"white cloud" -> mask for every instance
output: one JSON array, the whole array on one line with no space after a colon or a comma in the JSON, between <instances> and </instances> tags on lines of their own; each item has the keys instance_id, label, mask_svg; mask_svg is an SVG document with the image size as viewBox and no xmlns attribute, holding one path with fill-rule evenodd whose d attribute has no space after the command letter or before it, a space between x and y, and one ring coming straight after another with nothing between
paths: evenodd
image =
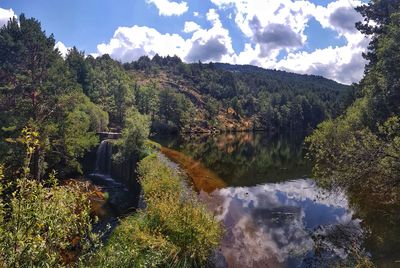
<instances>
[{"instance_id":1,"label":"white cloud","mask_svg":"<svg viewBox=\"0 0 400 268\"><path fill-rule=\"evenodd\" d=\"M337 32L338 36L344 37L348 44L338 47L330 47L322 49L318 49L312 52L295 52L291 53L284 59L276 63L276 68L307 74L321 75L328 78L344 83L349 84L353 82L357 82L362 78L365 65L368 62L362 57L362 53L366 50L369 40L355 28L355 23L362 19L361 15L354 10L354 6L360 5L361 1L353 1L351 6L348 0L338 0L331 3L326 7L317 6L313 14L316 20L320 23L323 28L328 28Z\"/></svg>"},{"instance_id":2,"label":"white cloud","mask_svg":"<svg viewBox=\"0 0 400 268\"><path fill-rule=\"evenodd\" d=\"M364 67L367 62L362 56L362 52L364 51L364 47L358 46L347 45L342 47L330 47L323 49L318 49L310 53L304 52L291 53L283 60L276 62L275 68L305 74L310 74L319 75L347 84L359 81L363 74Z\"/></svg>"},{"instance_id":3,"label":"white cloud","mask_svg":"<svg viewBox=\"0 0 400 268\"><path fill-rule=\"evenodd\" d=\"M146 55L153 56L158 53L161 56L176 55L182 58L186 55L185 53L188 49L188 42L177 34L160 34L157 30L145 26L141 27L136 25L132 27L119 27L114 34L113 38L107 44L103 43L97 46L98 52L100 55L104 54L108 54L115 59L126 62L138 59L141 56Z\"/></svg>"},{"instance_id":4,"label":"white cloud","mask_svg":"<svg viewBox=\"0 0 400 268\"><path fill-rule=\"evenodd\" d=\"M253 58L247 59L247 63L256 62L263 67L270 67L270 63L275 61L281 50L288 52L292 52L302 48L308 39L304 32L316 6L308 1L274 0L210 0L220 8L232 7L235 11L235 21L237 25L246 37L252 41L251 47L247 46L245 51L240 52L240 54L232 59L233 62L239 61L241 64L246 62L245 56L253 55Z\"/></svg>"},{"instance_id":5,"label":"white cloud","mask_svg":"<svg viewBox=\"0 0 400 268\"><path fill-rule=\"evenodd\" d=\"M215 4L221 8L223 8L229 5L233 6L236 10L236 14L235 21L245 35L251 38L254 33L251 27L251 21L256 17L260 23L260 27L264 28L270 24L282 24L289 27L298 34L302 34L312 13L315 8L315 5L307 1L302 1L278 0L210 0Z\"/></svg>"},{"instance_id":6,"label":"white cloud","mask_svg":"<svg viewBox=\"0 0 400 268\"><path fill-rule=\"evenodd\" d=\"M348 42L352 44L356 44L362 42L364 37L355 27L355 23L362 20L361 16L354 8L354 6L358 6L363 3L360 1L351 1L352 5L348 4L350 0L338 0L331 3L326 7L316 7L316 10L313 15L323 28L328 28L337 32L339 36L345 37Z\"/></svg>"},{"instance_id":7,"label":"white cloud","mask_svg":"<svg viewBox=\"0 0 400 268\"><path fill-rule=\"evenodd\" d=\"M188 7L187 3L183 1L178 3L178 2L171 1L167 0L147 0L147 3L151 3L155 5L159 11L159 15L166 16L171 16L176 15L174 16L179 16L188 11Z\"/></svg>"},{"instance_id":8,"label":"white cloud","mask_svg":"<svg viewBox=\"0 0 400 268\"><path fill-rule=\"evenodd\" d=\"M232 45L232 40L228 30L224 28L221 22L218 14L215 9L210 9L206 15L207 20L211 22L212 26L210 29L200 29L194 32L191 39L190 38L191 47L188 53L184 59L189 62L195 62L199 60L203 62L216 61L228 61L234 55L234 51Z\"/></svg>"},{"instance_id":9,"label":"white cloud","mask_svg":"<svg viewBox=\"0 0 400 268\"><path fill-rule=\"evenodd\" d=\"M216 6L221 7L225 7L229 5L231 5L237 2L234 0L212 0L210 1L216 5Z\"/></svg>"},{"instance_id":10,"label":"white cloud","mask_svg":"<svg viewBox=\"0 0 400 268\"><path fill-rule=\"evenodd\" d=\"M357 82L361 79L366 62L360 54L367 49L368 40L355 29L355 23L362 18L353 8L362 2L358 0L337 0L330 3L325 7L313 4L309 1L275 0L211 0L218 8L223 9L230 7L236 11L235 21L245 36L252 41L246 44L244 50L231 58L229 62L243 64L252 64L267 68L273 68L287 70L295 72L319 75L344 83ZM346 38L347 44L340 47L330 47L307 52L301 50L307 42L307 37L304 32L311 18L315 18L323 27L336 31L338 36ZM286 58L278 61L278 54L283 50L288 53Z\"/></svg>"},{"instance_id":11,"label":"white cloud","mask_svg":"<svg viewBox=\"0 0 400 268\"><path fill-rule=\"evenodd\" d=\"M216 23L221 23L220 20L219 16L215 9L211 9L207 12L206 16L207 20L215 24Z\"/></svg>"},{"instance_id":12,"label":"white cloud","mask_svg":"<svg viewBox=\"0 0 400 268\"><path fill-rule=\"evenodd\" d=\"M60 41L58 41L55 45L55 49L58 49L63 57L65 58L68 52L71 48L72 47L68 47Z\"/></svg>"},{"instance_id":13,"label":"white cloud","mask_svg":"<svg viewBox=\"0 0 400 268\"><path fill-rule=\"evenodd\" d=\"M16 16L13 10L11 9L6 9L0 8L0 27L1 27L6 24L9 20L11 18Z\"/></svg>"},{"instance_id":14,"label":"white cloud","mask_svg":"<svg viewBox=\"0 0 400 268\"><path fill-rule=\"evenodd\" d=\"M199 60L205 62L216 61L240 64L251 64L266 68L280 69L299 73L321 75L339 82L348 83L357 82L361 79L366 61L362 58L361 53L366 50L368 40L352 26L360 19L360 15L355 11L349 1L355 6L360 4L360 0L336 0L324 7L305 0L300 1L290 0L210 0L216 5L217 9L211 9L205 14L205 18L211 23L211 27L205 28L192 21L185 22L183 32L190 33L191 37L185 39L177 34L161 34L154 28L134 26L118 28L110 42L98 45L98 55L109 53L113 58L123 61L132 61L143 55L153 56L157 53L164 56L169 55L177 55L187 62L195 62ZM307 52L303 50L307 43L306 29L311 18L315 18L323 28L335 31L338 37L346 39L346 44L338 47L329 47ZM223 26L218 13L220 9L228 9L236 24L244 36L244 49L235 53L229 31ZM165 0L146 0L159 8L160 15L175 15L188 11L186 2L173 2ZM283 51L287 56L282 59L278 57ZM198 17L203 16L195 11L192 16Z\"/></svg>"},{"instance_id":15,"label":"white cloud","mask_svg":"<svg viewBox=\"0 0 400 268\"><path fill-rule=\"evenodd\" d=\"M189 62L201 61L205 62L214 61L228 61L233 55L232 41L229 35L229 31L223 27L216 10L210 10L207 14L207 18L211 21L212 27L208 29L203 29L200 27L193 27L194 23L190 23L192 29L186 29L187 31L191 30L192 36L186 40L177 34L162 34L153 28L136 26L130 27L119 27L114 34L113 38L107 43L102 43L97 46L98 52L93 55L108 54L115 59L126 62L138 59L140 56L147 55L151 57L158 53L161 56L176 55Z\"/></svg>"},{"instance_id":16,"label":"white cloud","mask_svg":"<svg viewBox=\"0 0 400 268\"><path fill-rule=\"evenodd\" d=\"M192 21L187 21L186 23L185 21L184 30L182 30L186 33L189 33L197 31L201 29L201 26L196 23Z\"/></svg>"}]
</instances>

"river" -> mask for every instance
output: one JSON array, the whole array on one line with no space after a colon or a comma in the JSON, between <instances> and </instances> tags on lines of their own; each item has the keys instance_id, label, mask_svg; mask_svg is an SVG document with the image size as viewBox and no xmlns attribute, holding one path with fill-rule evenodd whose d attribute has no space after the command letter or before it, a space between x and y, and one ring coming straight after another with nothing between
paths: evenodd
<instances>
[{"instance_id":1,"label":"river","mask_svg":"<svg viewBox=\"0 0 400 268\"><path fill-rule=\"evenodd\" d=\"M351 265L361 256L369 257L380 267L400 267L400 229L394 218L399 216L398 208L373 206L374 202L367 197L349 196L339 190L327 191L321 189L311 177L311 164L305 157L305 151L302 136L293 134L271 136L264 133L235 133L237 134L196 135L188 137L154 135L152 139L164 146L164 153L174 161L181 165L192 179L201 199L224 225L225 233L219 250L224 257L217 266L226 267L323 267Z\"/></svg>"}]
</instances>

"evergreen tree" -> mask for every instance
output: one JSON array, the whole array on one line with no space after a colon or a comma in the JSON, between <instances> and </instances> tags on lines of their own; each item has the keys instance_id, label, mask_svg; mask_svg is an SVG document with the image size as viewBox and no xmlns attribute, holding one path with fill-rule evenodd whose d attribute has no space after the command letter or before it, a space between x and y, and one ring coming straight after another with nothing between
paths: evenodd
<instances>
[{"instance_id":1,"label":"evergreen tree","mask_svg":"<svg viewBox=\"0 0 400 268\"><path fill-rule=\"evenodd\" d=\"M41 179L45 172L60 165L79 168L76 164L76 159L81 156L84 151L96 144L95 132L106 126L106 119L102 113L87 100L82 97L81 89L69 71L58 50L54 49L55 41L52 35L47 37L39 22L32 18L28 19L22 14L18 20L14 17L0 31L0 120L2 128L1 133L2 162L9 162L11 167L22 166L17 160L15 144L4 143L4 137L16 138L19 133L26 125L40 133L39 143L35 146L31 164L31 176L36 179ZM66 135L75 140L83 139L81 144L68 144ZM79 126L72 124L84 117L88 119L80 122ZM67 130L72 127L76 129L72 133ZM81 113L78 117L78 109ZM93 121L97 122L95 127Z\"/></svg>"},{"instance_id":2,"label":"evergreen tree","mask_svg":"<svg viewBox=\"0 0 400 268\"><path fill-rule=\"evenodd\" d=\"M313 135L308 140L310 144L310 150L316 162L314 172L321 182L329 186L339 186L349 190L366 191L378 195L381 202L395 202L399 201L400 181L399 171L400 141L400 104L400 48L399 44L400 36L400 5L398 1L386 0L375 0L358 9L365 18L364 24L357 24L363 33L373 36L368 52L365 56L370 62L360 83L361 95L346 111L344 115L335 120L327 121L320 125ZM377 24L369 25L369 21L373 21Z\"/></svg>"}]
</instances>

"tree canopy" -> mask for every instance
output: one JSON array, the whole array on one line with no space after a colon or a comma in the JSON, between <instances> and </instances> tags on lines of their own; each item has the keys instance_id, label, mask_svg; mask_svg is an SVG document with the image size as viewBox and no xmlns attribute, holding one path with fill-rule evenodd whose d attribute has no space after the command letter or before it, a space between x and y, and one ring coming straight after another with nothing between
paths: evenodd
<instances>
[{"instance_id":1,"label":"tree canopy","mask_svg":"<svg viewBox=\"0 0 400 268\"><path fill-rule=\"evenodd\" d=\"M315 160L314 174L327 186L339 186L349 190L366 191L378 195L381 202L395 202L399 201L400 183L399 170L400 150L400 71L399 67L400 57L400 49L398 43L400 39L400 5L398 1L382 0L375 0L357 9L364 17L364 23L359 23L358 28L364 33L371 36L371 40L368 53L364 56L370 60L365 72L365 76L360 83L360 96L339 118L322 123L309 139L311 154ZM372 26L371 21L375 22Z\"/></svg>"}]
</instances>

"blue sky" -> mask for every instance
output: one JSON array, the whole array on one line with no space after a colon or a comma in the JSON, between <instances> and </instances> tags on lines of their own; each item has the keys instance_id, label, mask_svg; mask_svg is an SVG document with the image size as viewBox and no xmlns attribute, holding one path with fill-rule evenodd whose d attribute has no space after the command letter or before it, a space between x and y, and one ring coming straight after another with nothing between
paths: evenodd
<instances>
[{"instance_id":1,"label":"blue sky","mask_svg":"<svg viewBox=\"0 0 400 268\"><path fill-rule=\"evenodd\" d=\"M362 18L352 8L362 3L357 0L180 0L71 0L67 1L33 0L0 0L0 25L5 23L8 17L24 13L29 17L34 17L38 19L47 33L53 33L58 42L57 46L64 54L68 47L76 46L88 54L99 55L106 53L123 62L135 60L142 55L179 55L185 62L201 61L205 62L216 61L240 64L252 64L267 68L281 69L295 72L320 75L345 83L357 82L361 78L365 62L361 56L369 40L355 30L354 23Z\"/></svg>"}]
</instances>

